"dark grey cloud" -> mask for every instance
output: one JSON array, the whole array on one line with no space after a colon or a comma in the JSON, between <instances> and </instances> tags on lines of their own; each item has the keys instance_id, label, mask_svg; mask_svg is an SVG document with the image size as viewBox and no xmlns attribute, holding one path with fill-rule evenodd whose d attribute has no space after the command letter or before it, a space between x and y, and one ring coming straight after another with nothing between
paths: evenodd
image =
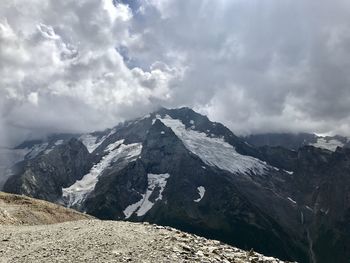
<instances>
[{"instance_id":1,"label":"dark grey cloud","mask_svg":"<svg viewBox=\"0 0 350 263\"><path fill-rule=\"evenodd\" d=\"M345 0L296 1L292 0L275 1L271 0L219 0L214 2L205 0L138 0L132 1L92 0L72 1L17 0L0 2L0 133L3 135L0 144L15 142L29 133L39 135L49 132L70 131L89 131L113 126L119 121L140 115L161 105L170 107L191 106L218 121L224 122L237 133L249 133L272 131L312 131L320 133L331 133L350 134L350 89L349 85L350 45L350 3Z\"/></svg>"},{"instance_id":2,"label":"dark grey cloud","mask_svg":"<svg viewBox=\"0 0 350 263\"><path fill-rule=\"evenodd\" d=\"M179 86L173 92L173 105L184 104L191 105L207 113L213 118L224 122L237 132L242 133L272 131L313 131L321 133L331 132L349 134L350 93L349 80L349 39L350 35L349 2L340 0L332 1L260 1L256 0L244 1L219 1L215 2L190 0L188 1L151 1L154 5L144 7L152 10L143 14L148 18L134 22L138 32L142 32L146 45L142 50L135 49L134 56L147 62L154 58L171 63L181 63L186 69L186 73ZM157 12L152 11L155 7Z\"/></svg>"}]
</instances>

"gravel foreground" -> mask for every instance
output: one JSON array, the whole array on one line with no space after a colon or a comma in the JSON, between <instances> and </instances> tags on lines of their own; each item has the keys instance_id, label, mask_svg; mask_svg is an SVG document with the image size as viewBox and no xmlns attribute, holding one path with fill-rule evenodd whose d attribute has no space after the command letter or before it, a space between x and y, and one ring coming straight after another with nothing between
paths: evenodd
<instances>
[{"instance_id":1,"label":"gravel foreground","mask_svg":"<svg viewBox=\"0 0 350 263\"><path fill-rule=\"evenodd\" d=\"M48 225L24 226L0 226L0 263L35 262L123 262L223 262L242 262L267 262L271 263L284 262L273 258L265 257L252 251L248 252L226 245L218 241L209 240L168 227L157 226L146 223L134 223L115 221L83 220L81 221L70 222Z\"/></svg>"}]
</instances>

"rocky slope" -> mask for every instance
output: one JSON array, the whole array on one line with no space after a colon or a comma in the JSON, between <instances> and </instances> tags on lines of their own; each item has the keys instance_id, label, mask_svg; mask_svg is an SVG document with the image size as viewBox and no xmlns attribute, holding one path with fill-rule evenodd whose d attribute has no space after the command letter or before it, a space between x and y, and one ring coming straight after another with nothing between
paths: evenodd
<instances>
[{"instance_id":1,"label":"rocky slope","mask_svg":"<svg viewBox=\"0 0 350 263\"><path fill-rule=\"evenodd\" d=\"M16 163L24 159L24 157L27 153L27 151L23 149L15 149L0 147L0 191L8 178L10 174L6 171L10 168Z\"/></svg>"},{"instance_id":2,"label":"rocky slope","mask_svg":"<svg viewBox=\"0 0 350 263\"><path fill-rule=\"evenodd\" d=\"M12 167L12 175L5 185L5 191L24 194L64 204L102 219L144 221L173 227L210 238L217 239L244 249L253 248L257 251L283 259L304 262L327 262L335 258L339 262L345 262L349 257L349 197L350 151L339 147L333 151L311 146L304 146L295 151L279 146L255 147L235 135L227 128L187 108L169 110L163 109L138 119L126 122L106 131L58 139L32 145L24 161Z\"/></svg>"},{"instance_id":3,"label":"rocky slope","mask_svg":"<svg viewBox=\"0 0 350 263\"><path fill-rule=\"evenodd\" d=\"M74 210L68 209L45 201L33 199L28 197L4 193L0 191L0 225L7 225L6 227L2 226L1 229L3 230L8 228L8 225L27 225L50 224L76 220L91 219L92 217L88 215L80 213ZM0 240L1 242L1 237L5 237L0 235Z\"/></svg>"},{"instance_id":4,"label":"rocky slope","mask_svg":"<svg viewBox=\"0 0 350 263\"><path fill-rule=\"evenodd\" d=\"M249 263L254 262L265 263L281 263L284 262L274 258L264 256L253 251L244 251L224 244L218 241L210 240L182 232L169 227L163 227L146 224L110 221L86 220L51 225L27 226L10 226L0 228L0 263L20 262L77 262L138 262L203 262L224 262Z\"/></svg>"},{"instance_id":5,"label":"rocky slope","mask_svg":"<svg viewBox=\"0 0 350 263\"><path fill-rule=\"evenodd\" d=\"M14 175L8 179L5 185L5 189L11 189L11 192L15 193L24 194L32 197L54 202L61 198L62 194L62 187L68 186L72 184L77 180L81 179L89 170L91 166L89 153L85 146L81 142L74 138L73 138L64 143L58 145L53 149L44 152L33 158L17 163L12 169Z\"/></svg>"}]
</instances>

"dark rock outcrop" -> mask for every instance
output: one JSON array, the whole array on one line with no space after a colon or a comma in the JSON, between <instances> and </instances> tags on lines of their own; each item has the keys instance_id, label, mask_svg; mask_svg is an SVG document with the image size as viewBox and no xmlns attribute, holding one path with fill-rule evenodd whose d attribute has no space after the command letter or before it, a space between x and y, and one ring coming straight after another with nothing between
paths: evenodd
<instances>
[{"instance_id":1,"label":"dark rock outcrop","mask_svg":"<svg viewBox=\"0 0 350 263\"><path fill-rule=\"evenodd\" d=\"M58 202L62 196L62 187L66 187L72 184L77 180L81 179L90 169L91 165L89 153L86 148L81 142L74 138L73 138L66 143L58 146L46 154L40 155L33 159L23 161L15 165L12 170L13 174L4 186L4 191L12 193L22 194L36 198L54 202Z\"/></svg>"}]
</instances>

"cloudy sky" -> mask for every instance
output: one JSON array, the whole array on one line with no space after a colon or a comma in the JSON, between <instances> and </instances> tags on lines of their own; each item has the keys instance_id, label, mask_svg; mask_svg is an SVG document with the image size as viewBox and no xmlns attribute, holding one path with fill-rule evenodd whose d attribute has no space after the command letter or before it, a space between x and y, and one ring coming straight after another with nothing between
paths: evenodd
<instances>
[{"instance_id":1,"label":"cloudy sky","mask_svg":"<svg viewBox=\"0 0 350 263\"><path fill-rule=\"evenodd\" d=\"M350 1L346 0L175 0L13 0L0 1L0 145L14 144L30 135L39 136L54 132L82 132L102 129L116 125L119 121L143 115L161 105L167 107L189 106L228 126L237 134L281 131L350 134Z\"/></svg>"}]
</instances>

